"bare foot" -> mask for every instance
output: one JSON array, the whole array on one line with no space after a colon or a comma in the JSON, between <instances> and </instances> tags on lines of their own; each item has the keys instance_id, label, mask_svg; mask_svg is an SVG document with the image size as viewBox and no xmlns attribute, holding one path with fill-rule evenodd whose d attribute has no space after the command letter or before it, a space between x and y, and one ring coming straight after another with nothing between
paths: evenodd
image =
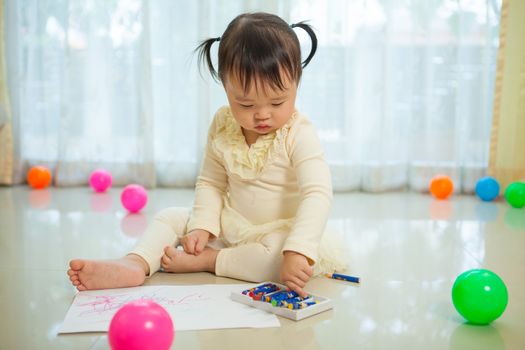
<instances>
[{"instance_id":1,"label":"bare foot","mask_svg":"<svg viewBox=\"0 0 525 350\"><path fill-rule=\"evenodd\" d=\"M179 273L190 272L209 272L214 273L216 260L219 251L211 248L206 248L198 255L189 254L182 250L179 250L173 247L164 247L164 254L161 259L161 265L165 272L171 272Z\"/></svg>"},{"instance_id":2,"label":"bare foot","mask_svg":"<svg viewBox=\"0 0 525 350\"><path fill-rule=\"evenodd\" d=\"M113 260L88 260L76 259L70 261L70 268L67 272L72 283L79 291L101 289L128 287L138 286L144 283L146 274L149 273L149 268L146 262L140 257L136 255L129 255L122 258Z\"/></svg>"}]
</instances>

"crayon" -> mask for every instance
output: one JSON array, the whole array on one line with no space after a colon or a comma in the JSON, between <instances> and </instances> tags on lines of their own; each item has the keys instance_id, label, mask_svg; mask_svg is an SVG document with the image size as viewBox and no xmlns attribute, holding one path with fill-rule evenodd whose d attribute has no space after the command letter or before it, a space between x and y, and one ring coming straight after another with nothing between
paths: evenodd
<instances>
[{"instance_id":1,"label":"crayon","mask_svg":"<svg viewBox=\"0 0 525 350\"><path fill-rule=\"evenodd\" d=\"M299 302L291 304L288 305L288 308L291 309L302 309L316 304L319 302L316 300L310 300L312 301L307 300L305 301Z\"/></svg>"},{"instance_id":2,"label":"crayon","mask_svg":"<svg viewBox=\"0 0 525 350\"><path fill-rule=\"evenodd\" d=\"M298 296L297 297L289 298L281 301L281 304L278 306L286 307L290 308L290 305L292 305L296 304L300 302L308 301L312 300L312 297L310 296L305 297L305 298Z\"/></svg>"},{"instance_id":3,"label":"crayon","mask_svg":"<svg viewBox=\"0 0 525 350\"><path fill-rule=\"evenodd\" d=\"M247 295L253 298L255 296L259 294L263 295L280 289L273 283L267 283L265 284L242 291L242 294Z\"/></svg>"},{"instance_id":4,"label":"crayon","mask_svg":"<svg viewBox=\"0 0 525 350\"><path fill-rule=\"evenodd\" d=\"M271 304L274 306L281 306L285 300L292 298L298 297L298 293L291 291L281 291L275 293L271 295Z\"/></svg>"},{"instance_id":5,"label":"crayon","mask_svg":"<svg viewBox=\"0 0 525 350\"><path fill-rule=\"evenodd\" d=\"M274 286L267 287L267 286L262 287L253 291L248 294L252 299L257 300L266 299L265 296L277 290L278 287Z\"/></svg>"},{"instance_id":6,"label":"crayon","mask_svg":"<svg viewBox=\"0 0 525 350\"><path fill-rule=\"evenodd\" d=\"M325 276L329 278L335 279L342 280L355 283L360 283L360 278L358 277L351 276L342 274L334 273L332 274L326 274Z\"/></svg>"}]
</instances>

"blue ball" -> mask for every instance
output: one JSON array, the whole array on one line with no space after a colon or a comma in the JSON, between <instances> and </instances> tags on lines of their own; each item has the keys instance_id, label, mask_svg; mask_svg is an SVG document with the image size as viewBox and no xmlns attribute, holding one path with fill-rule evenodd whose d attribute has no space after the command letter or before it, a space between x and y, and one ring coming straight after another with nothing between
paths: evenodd
<instances>
[{"instance_id":1,"label":"blue ball","mask_svg":"<svg viewBox=\"0 0 525 350\"><path fill-rule=\"evenodd\" d=\"M499 184L495 178L487 176L480 179L476 184L475 191L479 198L485 201L491 201L495 199L499 194L500 188Z\"/></svg>"}]
</instances>

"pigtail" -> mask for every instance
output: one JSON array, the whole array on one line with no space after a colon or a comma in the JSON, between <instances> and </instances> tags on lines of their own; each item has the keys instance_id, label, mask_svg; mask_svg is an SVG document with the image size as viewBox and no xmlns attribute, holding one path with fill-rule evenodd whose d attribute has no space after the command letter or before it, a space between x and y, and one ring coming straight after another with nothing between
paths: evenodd
<instances>
[{"instance_id":1,"label":"pigtail","mask_svg":"<svg viewBox=\"0 0 525 350\"><path fill-rule=\"evenodd\" d=\"M201 42L194 51L198 53L199 69L205 64L206 64L213 78L218 81L218 73L213 66L211 58L211 47L215 41L220 41L220 37L216 38L210 38Z\"/></svg>"},{"instance_id":2,"label":"pigtail","mask_svg":"<svg viewBox=\"0 0 525 350\"><path fill-rule=\"evenodd\" d=\"M316 35L311 26L302 21L302 22L297 23L290 26L292 28L298 27L306 31L310 38L312 43L311 51L310 52L306 59L302 62L302 68L305 68L309 63L315 54L317 49L317 43L318 43Z\"/></svg>"}]
</instances>

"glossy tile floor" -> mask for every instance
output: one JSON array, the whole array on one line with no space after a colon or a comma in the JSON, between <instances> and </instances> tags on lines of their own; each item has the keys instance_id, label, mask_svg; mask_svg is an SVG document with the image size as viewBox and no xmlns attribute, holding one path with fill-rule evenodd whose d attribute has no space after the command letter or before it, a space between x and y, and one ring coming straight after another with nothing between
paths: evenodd
<instances>
[{"instance_id":1,"label":"glossy tile floor","mask_svg":"<svg viewBox=\"0 0 525 350\"><path fill-rule=\"evenodd\" d=\"M351 253L348 274L361 276L362 284L356 285L321 277L311 280L308 291L334 299L335 309L298 322L281 319L281 328L198 331L176 332L173 349L492 349L525 349L525 209L512 209L505 202L484 203L471 196L455 196L447 201L437 201L424 194L406 193L366 194L352 193L336 195L330 223L345 233L345 240ZM193 191L160 189L149 191L149 202L142 214L127 215L119 203L120 189L115 188L106 194L94 194L87 188L33 190L23 187L0 187L0 349L108 349L107 335L103 333L56 335L75 293L66 275L68 261L73 257L96 258L117 258L129 250L157 211L168 206L191 206ZM451 303L451 287L456 277L465 270L481 267L493 270L505 281L509 292L509 304L503 316L489 326L466 325ZM191 284L238 283L236 281L204 273L176 275L159 273L148 280L146 284Z\"/></svg>"}]
</instances>

